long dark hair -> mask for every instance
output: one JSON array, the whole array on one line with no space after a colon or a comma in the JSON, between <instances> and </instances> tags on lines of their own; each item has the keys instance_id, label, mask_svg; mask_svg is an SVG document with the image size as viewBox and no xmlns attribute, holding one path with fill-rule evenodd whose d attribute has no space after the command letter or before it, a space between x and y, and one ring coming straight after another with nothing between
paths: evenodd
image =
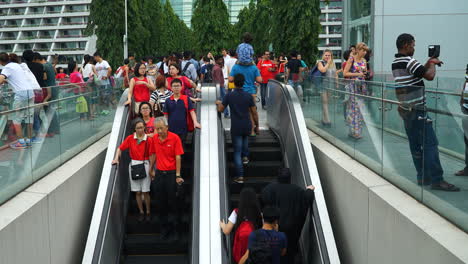
<instances>
[{"instance_id":1,"label":"long dark hair","mask_svg":"<svg viewBox=\"0 0 468 264\"><path fill-rule=\"evenodd\" d=\"M83 66L82 68L84 69L86 65L86 64L90 63L90 61L92 57L90 55L86 54L85 56L84 54L84 61Z\"/></svg>"},{"instance_id":2,"label":"long dark hair","mask_svg":"<svg viewBox=\"0 0 468 264\"><path fill-rule=\"evenodd\" d=\"M256 230L262 226L262 220L260 206L257 196L254 189L250 188L243 188L240 194L240 198L237 216L237 220L234 229L236 230L244 220L248 220L252 222Z\"/></svg>"}]
</instances>

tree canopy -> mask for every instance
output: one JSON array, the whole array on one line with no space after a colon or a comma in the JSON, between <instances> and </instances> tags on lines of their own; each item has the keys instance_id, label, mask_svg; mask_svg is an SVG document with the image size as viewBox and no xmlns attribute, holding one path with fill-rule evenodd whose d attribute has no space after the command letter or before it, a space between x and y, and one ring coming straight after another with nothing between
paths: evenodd
<instances>
[{"instance_id":1,"label":"tree canopy","mask_svg":"<svg viewBox=\"0 0 468 264\"><path fill-rule=\"evenodd\" d=\"M300 0L290 0L286 1L278 0L271 0L273 8L272 16L276 19L272 19L272 31L277 37L273 38L273 47L275 51L280 51L287 52L293 50L295 50L301 53L304 60L309 61L315 61L318 52L317 45L319 44L319 40L318 36L321 30L321 26L319 18L321 12L319 0L310 0L306 1ZM280 6L282 8L276 8Z\"/></svg>"},{"instance_id":2,"label":"tree canopy","mask_svg":"<svg viewBox=\"0 0 468 264\"><path fill-rule=\"evenodd\" d=\"M195 2L195 7L192 18L192 28L194 36L196 36L195 41L195 47L198 52L202 52L204 54L210 51L218 52L223 48L228 48L234 45L233 36L233 27L229 22L229 17L226 5L222 0L199 0Z\"/></svg>"},{"instance_id":3,"label":"tree canopy","mask_svg":"<svg viewBox=\"0 0 468 264\"><path fill-rule=\"evenodd\" d=\"M321 27L319 19L320 11L320 0L252 0L238 15L239 21L232 26L229 22L229 16L227 8L223 0L195 0L191 29L175 14L169 0L162 4L160 0L128 0L128 29L129 51L137 56L156 55L161 55L190 50L205 54L209 51L219 54L222 48L235 48L241 41L241 37L244 32L250 32L254 38L252 45L257 55L272 47L274 52L279 53L294 50L300 52L305 60L310 61L314 60L317 53L318 37ZM87 31L89 35L95 34L97 38L97 48L113 66L121 64L123 57L124 13L124 0L93 0L90 5L91 9Z\"/></svg>"}]
</instances>

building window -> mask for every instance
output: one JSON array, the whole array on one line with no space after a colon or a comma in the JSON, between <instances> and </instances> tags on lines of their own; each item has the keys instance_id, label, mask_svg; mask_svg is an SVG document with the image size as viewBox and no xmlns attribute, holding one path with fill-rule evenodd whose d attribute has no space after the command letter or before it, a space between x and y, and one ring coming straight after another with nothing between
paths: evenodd
<instances>
[{"instance_id":1,"label":"building window","mask_svg":"<svg viewBox=\"0 0 468 264\"><path fill-rule=\"evenodd\" d=\"M353 20L368 16L370 15L371 11L371 0L352 0L354 1L350 1L350 14L351 20Z\"/></svg>"},{"instance_id":2,"label":"building window","mask_svg":"<svg viewBox=\"0 0 468 264\"><path fill-rule=\"evenodd\" d=\"M341 34L342 32L342 27L340 26L329 26L329 34Z\"/></svg>"}]
</instances>

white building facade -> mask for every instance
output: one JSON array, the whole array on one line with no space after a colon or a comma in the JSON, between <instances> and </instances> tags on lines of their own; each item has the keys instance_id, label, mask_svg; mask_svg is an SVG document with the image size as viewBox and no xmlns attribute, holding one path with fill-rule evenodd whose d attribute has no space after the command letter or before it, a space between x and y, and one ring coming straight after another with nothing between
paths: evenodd
<instances>
[{"instance_id":1,"label":"white building facade","mask_svg":"<svg viewBox=\"0 0 468 264\"><path fill-rule=\"evenodd\" d=\"M328 5L324 0L320 0L321 15L320 16L320 22L322 26L322 30L319 36L320 41L318 48L320 52L320 57L324 50L328 49L332 51L335 63L340 65L342 61L342 16L343 4L342 0L329 0Z\"/></svg>"},{"instance_id":2,"label":"white building facade","mask_svg":"<svg viewBox=\"0 0 468 264\"><path fill-rule=\"evenodd\" d=\"M96 46L96 38L85 36L84 31L87 26L89 14L89 6L92 0L0 0L0 52L15 53L20 56L24 50L31 49L49 57L56 54L58 55L60 64L65 63L72 59L80 63L84 54L91 54L95 52Z\"/></svg>"}]
</instances>

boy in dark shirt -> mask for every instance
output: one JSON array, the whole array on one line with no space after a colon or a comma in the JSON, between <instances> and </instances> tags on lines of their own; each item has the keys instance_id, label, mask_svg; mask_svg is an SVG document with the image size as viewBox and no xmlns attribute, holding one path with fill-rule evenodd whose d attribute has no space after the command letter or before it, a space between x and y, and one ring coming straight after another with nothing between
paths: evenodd
<instances>
[{"instance_id":1,"label":"boy in dark shirt","mask_svg":"<svg viewBox=\"0 0 468 264\"><path fill-rule=\"evenodd\" d=\"M277 207L265 207L263 211L263 224L262 228L251 233L249 236L248 248L246 252L239 262L239 264L244 264L248 258L253 263L265 263L280 264L280 258L286 254L287 249L287 239L285 234L281 232L278 232L278 225L280 213Z\"/></svg>"},{"instance_id":2,"label":"boy in dark shirt","mask_svg":"<svg viewBox=\"0 0 468 264\"><path fill-rule=\"evenodd\" d=\"M234 77L235 88L233 92L227 94L222 101L216 101L218 111L222 112L229 106L231 110L231 134L234 150L234 160L236 171L236 178L233 180L238 183L243 183L244 180L243 175L243 164L247 164L249 161L248 157L249 153L248 146L248 137L251 131L252 126L250 118L252 114L254 121L254 125L258 128L258 115L255 104L251 95L242 89L245 79L242 74L236 74Z\"/></svg>"}]
</instances>

